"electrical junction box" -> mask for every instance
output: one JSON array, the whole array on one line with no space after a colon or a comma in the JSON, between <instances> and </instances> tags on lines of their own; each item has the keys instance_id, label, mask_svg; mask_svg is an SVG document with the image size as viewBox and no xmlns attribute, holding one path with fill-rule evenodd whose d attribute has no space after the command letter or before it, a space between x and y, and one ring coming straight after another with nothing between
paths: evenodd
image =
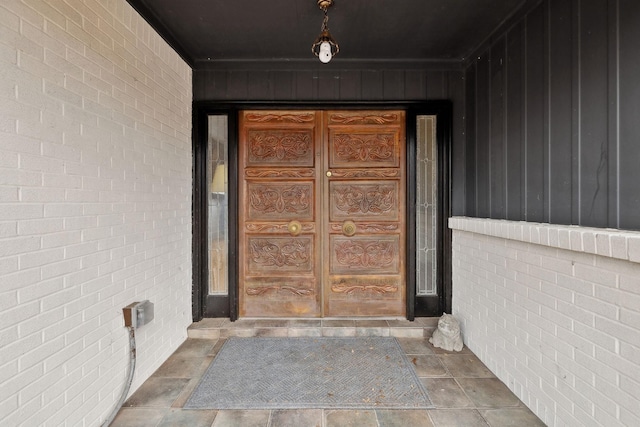
<instances>
[{"instance_id":1,"label":"electrical junction box","mask_svg":"<svg viewBox=\"0 0 640 427\"><path fill-rule=\"evenodd\" d=\"M146 300L141 302L135 302L123 308L123 311L125 326L129 327L138 328L150 322L154 317L154 305L150 301Z\"/></svg>"}]
</instances>

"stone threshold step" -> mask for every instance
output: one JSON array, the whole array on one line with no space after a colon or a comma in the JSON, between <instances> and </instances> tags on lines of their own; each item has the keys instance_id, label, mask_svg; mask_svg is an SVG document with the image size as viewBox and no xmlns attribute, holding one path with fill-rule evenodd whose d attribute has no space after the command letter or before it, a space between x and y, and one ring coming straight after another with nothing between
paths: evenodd
<instances>
[{"instance_id":1,"label":"stone threshold step","mask_svg":"<svg viewBox=\"0 0 640 427\"><path fill-rule=\"evenodd\" d=\"M383 318L369 319L338 319L334 318L314 319L249 319L245 318L232 322L227 318L206 318L198 322L194 322L188 329L188 338L215 339L233 337L273 337L332 336L336 337L347 336L388 336L402 338L429 338L437 327L438 317L421 317L411 321L404 319L387 319Z\"/></svg>"}]
</instances>

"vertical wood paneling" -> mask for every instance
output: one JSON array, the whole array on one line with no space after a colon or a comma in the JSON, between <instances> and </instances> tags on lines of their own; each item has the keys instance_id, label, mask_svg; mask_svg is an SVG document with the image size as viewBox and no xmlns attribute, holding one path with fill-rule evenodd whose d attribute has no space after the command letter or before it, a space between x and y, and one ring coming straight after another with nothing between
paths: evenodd
<instances>
[{"instance_id":1,"label":"vertical wood paneling","mask_svg":"<svg viewBox=\"0 0 640 427\"><path fill-rule=\"evenodd\" d=\"M317 99L322 100L329 101L339 99L340 91L340 75L338 71L329 70L329 71L317 71L318 83L318 90Z\"/></svg>"},{"instance_id":2,"label":"vertical wood paneling","mask_svg":"<svg viewBox=\"0 0 640 427\"><path fill-rule=\"evenodd\" d=\"M451 92L458 88L450 88L452 75L462 76L461 68L457 70L408 70L400 69L378 70L365 69L327 70L255 70L230 69L226 70L194 69L194 101L289 101L380 101L417 101L451 99ZM453 107L464 111L464 104Z\"/></svg>"},{"instance_id":3,"label":"vertical wood paneling","mask_svg":"<svg viewBox=\"0 0 640 427\"><path fill-rule=\"evenodd\" d=\"M446 95L448 91L446 78L446 72L441 70L428 70L426 78L427 88L427 99L431 99L433 100L440 99L446 99Z\"/></svg>"},{"instance_id":4,"label":"vertical wood paneling","mask_svg":"<svg viewBox=\"0 0 640 427\"><path fill-rule=\"evenodd\" d=\"M476 93L476 141L477 145L476 152L476 177L475 181L476 193L477 216L482 217L490 217L490 156L490 119L491 115L490 106L490 68L489 55L488 53L477 59L476 80L477 84Z\"/></svg>"},{"instance_id":5,"label":"vertical wood paneling","mask_svg":"<svg viewBox=\"0 0 640 427\"><path fill-rule=\"evenodd\" d=\"M249 88L247 71L242 70L234 71L229 71L228 76L228 82L226 94L227 99L237 99L244 100L248 99L248 90Z\"/></svg>"},{"instance_id":6,"label":"vertical wood paneling","mask_svg":"<svg viewBox=\"0 0 640 427\"><path fill-rule=\"evenodd\" d=\"M422 70L407 70L405 73L405 86L404 99L412 101L415 100L422 100L427 99L426 80L426 71Z\"/></svg>"},{"instance_id":7,"label":"vertical wood paneling","mask_svg":"<svg viewBox=\"0 0 640 427\"><path fill-rule=\"evenodd\" d=\"M550 223L566 224L572 222L572 203L568 203L572 196L572 157L573 153L571 141L572 127L572 101L571 92L572 70L572 13L571 2L567 1L549 3L549 43L553 43L553 49L549 49L549 109L548 113L549 123L549 168L550 182L554 184L549 186L549 219Z\"/></svg>"},{"instance_id":8,"label":"vertical wood paneling","mask_svg":"<svg viewBox=\"0 0 640 427\"><path fill-rule=\"evenodd\" d=\"M273 99L271 79L270 80L271 74L267 71L259 71L254 70L247 72L247 84L248 88L247 93L247 99L267 99L265 100Z\"/></svg>"},{"instance_id":9,"label":"vertical wood paneling","mask_svg":"<svg viewBox=\"0 0 640 427\"><path fill-rule=\"evenodd\" d=\"M571 53L572 64L571 71L572 75L571 86L572 112L572 119L571 123L572 129L571 143L572 159L571 167L572 173L572 195L571 199L572 213L572 224L582 224L582 218L583 214L580 208L580 201L581 197L580 188L581 179L580 158L580 141L581 107L580 98L581 94L580 67L580 37L579 37L581 25L580 14L580 2L583 0L570 0L572 7L571 36L572 44L572 55Z\"/></svg>"},{"instance_id":10,"label":"vertical wood paneling","mask_svg":"<svg viewBox=\"0 0 640 427\"><path fill-rule=\"evenodd\" d=\"M506 95L506 147L506 212L506 218L512 220L523 220L525 211L524 198L525 191L524 184L524 159L525 153L523 149L524 141L524 98L523 94L524 30L523 23L518 23L507 35Z\"/></svg>"},{"instance_id":11,"label":"vertical wood paneling","mask_svg":"<svg viewBox=\"0 0 640 427\"><path fill-rule=\"evenodd\" d=\"M549 0L541 4L543 15L543 56L542 60L543 70L543 109L544 113L543 118L543 155L544 159L543 182L543 187L545 192L543 202L543 222L549 222L550 212L549 213L550 205L549 197L550 191L550 164L549 157L550 151L549 147L550 141L550 111L549 107L550 97L549 89L550 85L550 66L549 59L550 43Z\"/></svg>"},{"instance_id":12,"label":"vertical wood paneling","mask_svg":"<svg viewBox=\"0 0 640 427\"><path fill-rule=\"evenodd\" d=\"M349 100L358 101L362 99L362 88L361 83L362 83L360 71L358 70L345 70L340 73L340 100Z\"/></svg>"},{"instance_id":13,"label":"vertical wood paneling","mask_svg":"<svg viewBox=\"0 0 640 427\"><path fill-rule=\"evenodd\" d=\"M544 75L545 71L544 62L544 8L540 6L530 13L526 20L526 54L525 88L526 98L525 104L526 112L526 143L525 147L526 153L525 167L526 171L525 179L526 193L526 221L544 222L545 179L544 175L546 166L546 159L544 155L545 146L544 123L545 110L544 99Z\"/></svg>"},{"instance_id":14,"label":"vertical wood paneling","mask_svg":"<svg viewBox=\"0 0 640 427\"><path fill-rule=\"evenodd\" d=\"M209 71L203 71L193 70L193 78L192 82L193 88L193 94L194 100L198 100L198 97L207 92L207 85L206 83L208 79L202 78L200 77L204 74L209 74Z\"/></svg>"},{"instance_id":15,"label":"vertical wood paneling","mask_svg":"<svg viewBox=\"0 0 640 427\"><path fill-rule=\"evenodd\" d=\"M316 99L316 95L318 90L318 80L316 74L312 71L305 70L303 71L299 71L295 73L296 100L312 100Z\"/></svg>"},{"instance_id":16,"label":"vertical wood paneling","mask_svg":"<svg viewBox=\"0 0 640 427\"><path fill-rule=\"evenodd\" d=\"M490 210L492 218L503 219L506 217L505 199L505 191L506 187L505 176L505 153L504 128L505 124L504 95L504 81L505 39L501 38L492 46L490 64L490 186Z\"/></svg>"},{"instance_id":17,"label":"vertical wood paneling","mask_svg":"<svg viewBox=\"0 0 640 427\"><path fill-rule=\"evenodd\" d=\"M636 0L620 0L619 21L619 86L619 106L620 110L619 119L619 157L615 160L619 161L619 186L620 228L627 228L640 229L640 119L640 85L638 81L640 74L640 12L640 3Z\"/></svg>"},{"instance_id":18,"label":"vertical wood paneling","mask_svg":"<svg viewBox=\"0 0 640 427\"><path fill-rule=\"evenodd\" d=\"M295 99L295 91L293 73L292 71L287 71L278 70L270 72L271 78L270 80L273 87L273 98L276 99L291 100Z\"/></svg>"},{"instance_id":19,"label":"vertical wood paneling","mask_svg":"<svg viewBox=\"0 0 640 427\"><path fill-rule=\"evenodd\" d=\"M363 93L362 95L363 99L374 101L379 101L384 100L383 81L383 72L374 70L365 70L361 72L362 80L362 87Z\"/></svg>"},{"instance_id":20,"label":"vertical wood paneling","mask_svg":"<svg viewBox=\"0 0 640 427\"><path fill-rule=\"evenodd\" d=\"M638 118L640 91L637 77L640 73L640 2L631 0L545 0L526 13L520 21L507 25L504 36L498 31L489 45L468 64L467 77L475 76L473 85L468 82L466 91L467 137L474 144L466 147L465 215L487 217L485 201L491 200L491 218L502 218L499 196L503 190L506 198L506 215L507 219L613 228L640 229L640 167L640 127ZM496 63L502 49L506 49L506 68L501 71ZM498 87L504 81L505 103L501 109ZM486 54L491 55L491 78L486 77ZM503 147L499 145L501 124L505 130ZM485 170L487 152L490 159L490 171ZM476 154L474 168L469 168L474 150ZM487 172L491 187L486 188Z\"/></svg>"},{"instance_id":21,"label":"vertical wood paneling","mask_svg":"<svg viewBox=\"0 0 640 427\"><path fill-rule=\"evenodd\" d=\"M228 83L227 71L223 70L219 71L215 70L199 70L195 69L193 75L193 81L194 91L193 96L195 101L199 101L209 99L227 99Z\"/></svg>"},{"instance_id":22,"label":"vertical wood paneling","mask_svg":"<svg viewBox=\"0 0 640 427\"><path fill-rule=\"evenodd\" d=\"M478 147L476 133L476 124L477 120L476 113L476 95L475 91L477 86L476 69L477 63L473 62L466 70L465 75L465 102L466 120L465 127L466 131L465 150L465 168L466 172L465 189L465 215L470 216L477 216L476 189L475 183L477 174L476 167L476 152Z\"/></svg>"},{"instance_id":23,"label":"vertical wood paneling","mask_svg":"<svg viewBox=\"0 0 640 427\"><path fill-rule=\"evenodd\" d=\"M465 199L465 176L466 172L465 165L466 148L465 139L465 113L464 108L457 107L453 111L451 159L451 214L455 216L464 215ZM449 72L448 82L449 92L448 97L455 106L463 106L465 101L465 80L463 71Z\"/></svg>"},{"instance_id":24,"label":"vertical wood paneling","mask_svg":"<svg viewBox=\"0 0 640 427\"><path fill-rule=\"evenodd\" d=\"M404 98L397 98L403 94L404 94L404 70L398 70L395 69L391 70L385 70L383 74L383 96L385 100L401 100Z\"/></svg>"},{"instance_id":25,"label":"vertical wood paneling","mask_svg":"<svg viewBox=\"0 0 640 427\"><path fill-rule=\"evenodd\" d=\"M581 4L580 53L581 116L580 143L580 166L581 174L580 189L581 197L580 208L583 213L582 223L587 226L606 227L608 212L607 199L608 177L608 102L608 59L607 0L583 0Z\"/></svg>"},{"instance_id":26,"label":"vertical wood paneling","mask_svg":"<svg viewBox=\"0 0 640 427\"><path fill-rule=\"evenodd\" d=\"M212 77L217 84L213 85L213 87L209 94L210 97L204 99L217 99L218 97L225 100L228 95L228 89L229 85L228 83L229 77L229 73L226 71L212 71Z\"/></svg>"},{"instance_id":27,"label":"vertical wood paneling","mask_svg":"<svg viewBox=\"0 0 640 427\"><path fill-rule=\"evenodd\" d=\"M619 212L619 199L620 195L618 177L620 172L618 163L619 155L619 124L618 119L620 115L619 106L619 80L618 73L619 61L618 18L619 14L618 7L618 1L610 0L608 4L608 18L607 27L608 35L607 39L608 71L608 121L607 125L608 133L608 174L607 178L608 184L607 193L607 223L609 227L614 226L618 228L620 223Z\"/></svg>"}]
</instances>

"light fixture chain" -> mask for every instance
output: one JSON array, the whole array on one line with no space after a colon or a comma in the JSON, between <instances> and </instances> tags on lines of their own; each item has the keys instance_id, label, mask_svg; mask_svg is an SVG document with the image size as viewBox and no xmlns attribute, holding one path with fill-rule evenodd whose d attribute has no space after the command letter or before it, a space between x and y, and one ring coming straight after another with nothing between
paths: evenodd
<instances>
[{"instance_id":1,"label":"light fixture chain","mask_svg":"<svg viewBox=\"0 0 640 427\"><path fill-rule=\"evenodd\" d=\"M321 31L325 31L328 30L328 21L329 19L328 14L326 6L325 8L323 8L324 13L324 17L323 22L321 27Z\"/></svg>"}]
</instances>

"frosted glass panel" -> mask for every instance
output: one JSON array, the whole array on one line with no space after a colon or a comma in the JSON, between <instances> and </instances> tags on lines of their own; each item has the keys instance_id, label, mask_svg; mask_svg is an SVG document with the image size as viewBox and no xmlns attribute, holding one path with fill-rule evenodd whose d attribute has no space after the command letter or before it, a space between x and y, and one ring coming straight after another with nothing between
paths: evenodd
<instances>
[{"instance_id":1,"label":"frosted glass panel","mask_svg":"<svg viewBox=\"0 0 640 427\"><path fill-rule=\"evenodd\" d=\"M416 285L416 292L418 296L428 296L437 295L437 253L436 249L437 205L438 200L437 187L437 147L435 135L436 129L436 116L417 116L417 160L416 171L417 183L416 206L416 256L417 260Z\"/></svg>"},{"instance_id":2,"label":"frosted glass panel","mask_svg":"<svg viewBox=\"0 0 640 427\"><path fill-rule=\"evenodd\" d=\"M208 223L209 295L228 295L228 276L227 272L228 258L227 250L228 246L228 221L227 208L228 204L227 167L228 136L227 127L227 115L209 116L208 123L207 170L208 194Z\"/></svg>"}]
</instances>

